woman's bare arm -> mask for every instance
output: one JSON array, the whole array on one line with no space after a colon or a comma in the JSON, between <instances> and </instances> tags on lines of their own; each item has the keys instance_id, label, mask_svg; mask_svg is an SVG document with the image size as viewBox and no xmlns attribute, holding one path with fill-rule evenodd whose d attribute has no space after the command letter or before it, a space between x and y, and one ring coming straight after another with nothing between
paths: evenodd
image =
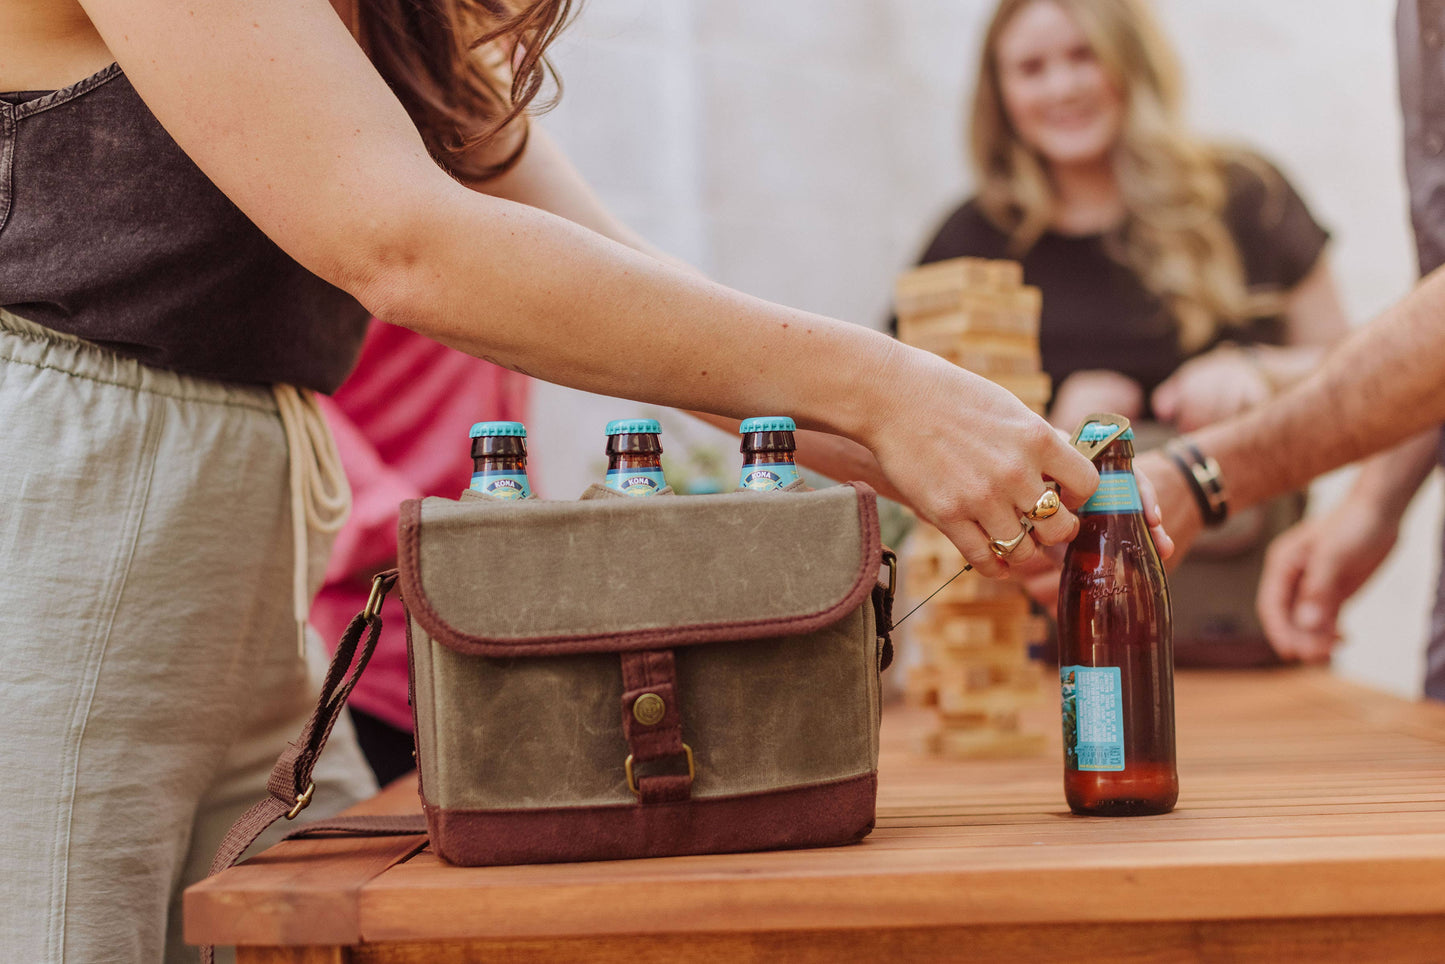
<instances>
[{"instance_id":1,"label":"woman's bare arm","mask_svg":"<svg viewBox=\"0 0 1445 964\"><path fill-rule=\"evenodd\" d=\"M680 260L656 247L619 219L606 207L556 141L539 122L532 121L525 150L515 166L501 176L468 185L473 189L490 195L548 211L634 249L688 270L695 270Z\"/></svg>"},{"instance_id":2,"label":"woman's bare arm","mask_svg":"<svg viewBox=\"0 0 1445 964\"><path fill-rule=\"evenodd\" d=\"M792 414L802 426L845 436L869 447L891 479L907 478L907 500L948 534L980 571L1003 573L986 544L1017 533L1019 512L1034 503L1046 475L1062 483L1066 504L1079 505L1097 482L1092 467L1003 389L868 329L773 305L706 281L541 210L477 193L449 178L432 162L408 117L325 0L234 0L220 5L178 0L83 0L95 25L151 110L193 160L257 225L300 263L358 297L373 313L473 354L574 388L739 417L761 410ZM1077 520L1062 512L1034 534L1044 544L1070 537ZM1035 548L1028 539L1010 560L1025 561Z\"/></svg>"}]
</instances>

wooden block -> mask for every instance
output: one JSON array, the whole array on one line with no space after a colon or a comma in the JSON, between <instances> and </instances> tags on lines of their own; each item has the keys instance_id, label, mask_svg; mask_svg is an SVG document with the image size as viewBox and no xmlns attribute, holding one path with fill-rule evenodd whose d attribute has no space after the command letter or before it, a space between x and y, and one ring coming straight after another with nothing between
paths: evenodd
<instances>
[{"instance_id":1,"label":"wooden block","mask_svg":"<svg viewBox=\"0 0 1445 964\"><path fill-rule=\"evenodd\" d=\"M965 648L976 647L985 647L992 644L994 637L994 621L986 617L962 617L948 620L941 625L942 639L948 646Z\"/></svg>"},{"instance_id":2,"label":"wooden block","mask_svg":"<svg viewBox=\"0 0 1445 964\"><path fill-rule=\"evenodd\" d=\"M994 645L979 647L955 647L940 639L923 646L930 662L941 668L949 666L978 666L985 667L998 674L1012 673L1018 675L1032 672L1032 664L1028 657L1026 648L1012 645L998 646Z\"/></svg>"},{"instance_id":3,"label":"wooden block","mask_svg":"<svg viewBox=\"0 0 1445 964\"><path fill-rule=\"evenodd\" d=\"M938 670L936 666L925 663L913 666L909 671L904 690L905 699L909 704L919 706L935 706L937 702Z\"/></svg>"},{"instance_id":4,"label":"wooden block","mask_svg":"<svg viewBox=\"0 0 1445 964\"><path fill-rule=\"evenodd\" d=\"M1021 286L1023 281L1022 266L1017 261L984 259L963 257L935 262L912 269L899 275L895 283L895 293L906 298L920 294L961 289L988 290L1005 290Z\"/></svg>"},{"instance_id":5,"label":"wooden block","mask_svg":"<svg viewBox=\"0 0 1445 964\"><path fill-rule=\"evenodd\" d=\"M918 602L937 590L919 615L942 611L939 606L1018 599L1022 590L1018 585L1004 580L985 577L972 572L966 572L944 585L945 581L959 572L965 563L960 554L953 559L934 563L928 577L918 576L910 569L910 593Z\"/></svg>"},{"instance_id":6,"label":"wooden block","mask_svg":"<svg viewBox=\"0 0 1445 964\"><path fill-rule=\"evenodd\" d=\"M990 380L1008 390L1027 404L1032 405L1041 404L1046 405L1052 396L1052 383L1049 374L1041 373L1017 375L994 375L988 376Z\"/></svg>"},{"instance_id":7,"label":"wooden block","mask_svg":"<svg viewBox=\"0 0 1445 964\"><path fill-rule=\"evenodd\" d=\"M979 693L998 686L999 682L989 666L953 660L943 660L938 665L939 692L956 693Z\"/></svg>"},{"instance_id":8,"label":"wooden block","mask_svg":"<svg viewBox=\"0 0 1445 964\"><path fill-rule=\"evenodd\" d=\"M962 556L950 540L937 528L925 522L921 522L909 533L908 551L948 556L961 561Z\"/></svg>"},{"instance_id":9,"label":"wooden block","mask_svg":"<svg viewBox=\"0 0 1445 964\"><path fill-rule=\"evenodd\" d=\"M991 690L1004 691L1020 694L1034 694L1042 688L1036 670L1029 663L1013 664L1005 662L990 663L986 660L977 661L965 658L956 658L944 653L944 657L936 664L939 693L976 694ZM975 707L960 709L943 708L943 712L983 713L1016 712L1019 706L1004 700L998 708L987 710ZM1025 705L1037 705L1032 702Z\"/></svg>"},{"instance_id":10,"label":"wooden block","mask_svg":"<svg viewBox=\"0 0 1445 964\"><path fill-rule=\"evenodd\" d=\"M944 612L937 613L920 624L914 636L929 652L937 651L940 658L977 662L995 666L1028 663L1027 654L1029 619L1013 617L994 618L975 614L954 615Z\"/></svg>"},{"instance_id":11,"label":"wooden block","mask_svg":"<svg viewBox=\"0 0 1445 964\"><path fill-rule=\"evenodd\" d=\"M977 370L961 360L964 355L982 360L980 364L992 367L1021 367L1027 371L1039 371L1040 346L1037 331L1009 332L961 331L952 316L942 315L900 321L899 338L907 344L945 356L971 370Z\"/></svg>"},{"instance_id":12,"label":"wooden block","mask_svg":"<svg viewBox=\"0 0 1445 964\"><path fill-rule=\"evenodd\" d=\"M1038 288L1021 288L1014 292L977 294L956 293L947 299L937 298L928 311L914 314L899 311L898 329L900 340L913 345L917 340L959 339L983 335L1037 336L1041 303Z\"/></svg>"},{"instance_id":13,"label":"wooden block","mask_svg":"<svg viewBox=\"0 0 1445 964\"><path fill-rule=\"evenodd\" d=\"M973 373L992 379L1031 375L1039 372L1040 360L1038 355L1008 354L995 354L962 346L951 346L942 344L937 348L919 345L952 363Z\"/></svg>"},{"instance_id":14,"label":"wooden block","mask_svg":"<svg viewBox=\"0 0 1445 964\"><path fill-rule=\"evenodd\" d=\"M952 716L937 714L937 728L930 732L943 733L960 733L974 731L987 731L998 734L1016 733L1021 731L1021 716L1016 710L994 714L979 714ZM1038 732L1035 728L1030 732Z\"/></svg>"},{"instance_id":15,"label":"wooden block","mask_svg":"<svg viewBox=\"0 0 1445 964\"><path fill-rule=\"evenodd\" d=\"M997 687L976 691L966 691L945 685L945 680L941 677L937 697L937 706L940 714L945 716L974 715L981 714L991 716L996 714L1014 712L1040 704L1042 688L1036 685L1032 687Z\"/></svg>"},{"instance_id":16,"label":"wooden block","mask_svg":"<svg viewBox=\"0 0 1445 964\"><path fill-rule=\"evenodd\" d=\"M1006 590L995 595L980 597L971 587L970 573L957 579L945 589L937 594L919 615L928 611L930 620L948 620L958 618L987 618L996 620L1011 619L1021 620L1027 618L1030 613L1029 599L1018 585L1001 580L990 580L985 577L977 577L981 581L991 583ZM968 599L949 595L961 581L970 587Z\"/></svg>"},{"instance_id":17,"label":"wooden block","mask_svg":"<svg viewBox=\"0 0 1445 964\"><path fill-rule=\"evenodd\" d=\"M926 744L929 750L936 755L959 759L998 759L1036 756L1042 754L1047 744L1044 734L1022 732L998 731L984 728L975 730L941 730L929 735Z\"/></svg>"}]
</instances>

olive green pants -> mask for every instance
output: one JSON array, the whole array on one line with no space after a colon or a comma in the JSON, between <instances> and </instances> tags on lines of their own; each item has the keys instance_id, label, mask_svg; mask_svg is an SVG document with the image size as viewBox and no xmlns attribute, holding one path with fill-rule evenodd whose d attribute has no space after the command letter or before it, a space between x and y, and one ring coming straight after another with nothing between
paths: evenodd
<instances>
[{"instance_id":1,"label":"olive green pants","mask_svg":"<svg viewBox=\"0 0 1445 964\"><path fill-rule=\"evenodd\" d=\"M233 818L261 796L274 757L296 736L319 687L320 642L310 635L311 660L299 659L293 608L293 556L286 439L273 394L265 388L229 386L159 371L28 323L0 310L0 564L5 590L0 612L0 809L6 818L0 855L0 958L25 964L184 961L198 957L180 941L179 893L203 874L217 843ZM371 779L343 717L317 771L316 816L334 811L372 792ZM313 538L309 570L318 582L326 546Z\"/></svg>"}]
</instances>

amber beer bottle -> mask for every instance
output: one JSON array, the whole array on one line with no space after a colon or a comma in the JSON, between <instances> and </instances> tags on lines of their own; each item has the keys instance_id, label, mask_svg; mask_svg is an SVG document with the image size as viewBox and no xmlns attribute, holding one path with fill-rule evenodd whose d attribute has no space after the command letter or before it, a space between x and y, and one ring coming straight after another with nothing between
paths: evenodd
<instances>
[{"instance_id":1,"label":"amber beer bottle","mask_svg":"<svg viewBox=\"0 0 1445 964\"><path fill-rule=\"evenodd\" d=\"M1084 815L1123 816L1166 813L1174 808L1178 793L1175 749L1171 615L1165 574L1144 519L1138 487L1132 470L1133 434L1127 430L1095 458L1101 478L1097 491L1080 510L1081 528L1065 555L1058 612L1064 743L1064 789L1071 811ZM1093 423L1083 428L1082 440L1099 442L1111 435L1118 426Z\"/></svg>"},{"instance_id":2,"label":"amber beer bottle","mask_svg":"<svg viewBox=\"0 0 1445 964\"><path fill-rule=\"evenodd\" d=\"M743 458L739 487L763 492L784 489L799 478L795 461L796 444L794 435L796 426L792 418L777 416L748 418L739 426L742 439L740 448Z\"/></svg>"},{"instance_id":3,"label":"amber beer bottle","mask_svg":"<svg viewBox=\"0 0 1445 964\"><path fill-rule=\"evenodd\" d=\"M630 496L650 496L658 494L666 485L661 462L660 423L652 419L611 420L604 429L607 439L606 451L609 460L605 486Z\"/></svg>"},{"instance_id":4,"label":"amber beer bottle","mask_svg":"<svg viewBox=\"0 0 1445 964\"><path fill-rule=\"evenodd\" d=\"M527 474L526 430L522 423L506 421L478 422L470 428L471 450L474 466L470 489L498 498L511 500L533 498Z\"/></svg>"}]
</instances>

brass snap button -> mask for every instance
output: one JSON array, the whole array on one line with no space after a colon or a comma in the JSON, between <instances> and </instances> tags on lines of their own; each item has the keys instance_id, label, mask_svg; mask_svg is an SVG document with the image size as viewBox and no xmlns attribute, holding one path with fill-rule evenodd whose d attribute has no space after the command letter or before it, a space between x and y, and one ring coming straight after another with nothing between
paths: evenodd
<instances>
[{"instance_id":1,"label":"brass snap button","mask_svg":"<svg viewBox=\"0 0 1445 964\"><path fill-rule=\"evenodd\" d=\"M639 723L648 726L655 725L663 719L666 708L664 700L655 693L646 693L635 699L632 711L635 718Z\"/></svg>"}]
</instances>

